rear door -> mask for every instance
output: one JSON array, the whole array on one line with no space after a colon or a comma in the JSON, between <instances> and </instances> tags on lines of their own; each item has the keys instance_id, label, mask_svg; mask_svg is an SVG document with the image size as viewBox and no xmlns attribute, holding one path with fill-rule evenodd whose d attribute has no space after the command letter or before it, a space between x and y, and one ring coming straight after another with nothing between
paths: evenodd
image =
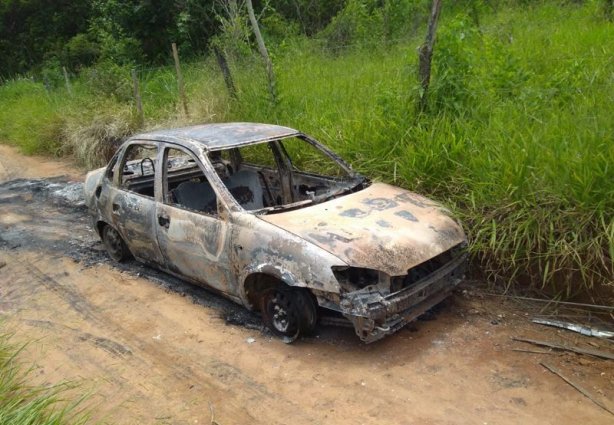
<instances>
[{"instance_id":1,"label":"rear door","mask_svg":"<svg viewBox=\"0 0 614 425\"><path fill-rule=\"evenodd\" d=\"M155 218L157 240L168 270L180 274L197 283L203 284L236 297L229 260L230 234L230 225L227 220L221 218L218 197L202 166L193 153L181 147L173 145L164 145L162 157L162 201L157 204Z\"/></svg>"},{"instance_id":2,"label":"rear door","mask_svg":"<svg viewBox=\"0 0 614 425\"><path fill-rule=\"evenodd\" d=\"M133 255L142 261L159 264L162 262L162 256L157 246L154 222L156 201L155 196L155 166L159 152L158 144L154 142L145 142L135 141L127 146L114 171L114 185L110 187L109 198L106 207L110 209L110 216L114 226L121 234Z\"/></svg>"}]
</instances>

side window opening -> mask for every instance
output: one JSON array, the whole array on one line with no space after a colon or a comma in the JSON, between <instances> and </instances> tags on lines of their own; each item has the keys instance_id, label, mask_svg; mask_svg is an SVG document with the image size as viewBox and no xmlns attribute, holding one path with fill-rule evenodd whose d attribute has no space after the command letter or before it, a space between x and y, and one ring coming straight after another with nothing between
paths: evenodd
<instances>
[{"instance_id":1,"label":"side window opening","mask_svg":"<svg viewBox=\"0 0 614 425\"><path fill-rule=\"evenodd\" d=\"M218 216L217 201L217 197L211 185L205 175L192 155L182 150L174 148L167 148L164 155L163 185L164 199L165 204L209 215Z\"/></svg>"},{"instance_id":2,"label":"side window opening","mask_svg":"<svg viewBox=\"0 0 614 425\"><path fill-rule=\"evenodd\" d=\"M273 142L267 142L219 151L210 152L209 157L218 175L229 191L240 205L247 210L257 210L262 208L276 206L282 204L282 187L277 160L274 151Z\"/></svg>"},{"instance_id":3,"label":"side window opening","mask_svg":"<svg viewBox=\"0 0 614 425\"><path fill-rule=\"evenodd\" d=\"M120 177L119 187L139 194L153 198L154 196L154 186L155 164L158 150L156 145L150 144L145 144L135 143L128 146L125 152L121 166L122 173ZM121 167L116 167L112 170L119 170Z\"/></svg>"}]
</instances>

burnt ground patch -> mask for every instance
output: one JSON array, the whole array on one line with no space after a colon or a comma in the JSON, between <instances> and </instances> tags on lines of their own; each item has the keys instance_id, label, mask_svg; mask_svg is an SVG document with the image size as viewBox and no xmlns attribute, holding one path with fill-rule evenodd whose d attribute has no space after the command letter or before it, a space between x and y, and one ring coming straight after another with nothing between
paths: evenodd
<instances>
[{"instance_id":1,"label":"burnt ground patch","mask_svg":"<svg viewBox=\"0 0 614 425\"><path fill-rule=\"evenodd\" d=\"M46 179L16 179L0 184L0 207L3 211L4 223L0 225L0 249L9 250L18 255L21 250L38 251L58 258L67 257L87 268L102 264L108 265L132 276L143 277L170 292L189 297L193 303L216 310L225 323L264 331L259 315L249 311L219 295L197 286L189 284L179 279L134 260L130 260L123 263L114 262L107 254L98 236L91 226L91 221L83 201L82 183L69 181L65 176Z\"/></svg>"}]
</instances>

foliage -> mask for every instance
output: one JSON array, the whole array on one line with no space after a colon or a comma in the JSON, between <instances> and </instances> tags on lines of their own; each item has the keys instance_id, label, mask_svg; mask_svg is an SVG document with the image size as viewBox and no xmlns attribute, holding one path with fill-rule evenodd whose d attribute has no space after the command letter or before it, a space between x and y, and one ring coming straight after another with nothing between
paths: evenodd
<instances>
[{"instance_id":1,"label":"foliage","mask_svg":"<svg viewBox=\"0 0 614 425\"><path fill-rule=\"evenodd\" d=\"M109 61L105 61L95 67L87 68L82 72L82 81L94 95L105 97L112 96L121 101L130 101L132 98L132 86L130 78L131 72L129 67L118 65Z\"/></svg>"},{"instance_id":2,"label":"foliage","mask_svg":"<svg viewBox=\"0 0 614 425\"><path fill-rule=\"evenodd\" d=\"M360 0L348 0L344 8L332 19L330 24L319 34L325 38L329 47L334 51L338 51L345 48L354 43L358 43L376 39L381 39L383 26L383 17L380 8L374 8L370 1Z\"/></svg>"},{"instance_id":3,"label":"foliage","mask_svg":"<svg viewBox=\"0 0 614 425\"><path fill-rule=\"evenodd\" d=\"M72 37L67 43L66 43L64 57L66 65L71 69L76 69L93 65L100 56L101 54L101 46L98 45L90 33L80 33Z\"/></svg>"},{"instance_id":4,"label":"foliage","mask_svg":"<svg viewBox=\"0 0 614 425\"><path fill-rule=\"evenodd\" d=\"M62 148L64 152L72 154L77 161L89 169L98 167L107 163L124 140L138 129L137 117L132 107L107 98L89 102L80 108L76 107L66 108L63 113L64 123L62 127Z\"/></svg>"},{"instance_id":5,"label":"foliage","mask_svg":"<svg viewBox=\"0 0 614 425\"><path fill-rule=\"evenodd\" d=\"M59 55L67 41L77 34L87 30L90 13L89 2L78 2L67 0L50 1L40 0L0 0L0 66L0 76L5 77L28 71L41 65L46 59Z\"/></svg>"},{"instance_id":6,"label":"foliage","mask_svg":"<svg viewBox=\"0 0 614 425\"><path fill-rule=\"evenodd\" d=\"M251 51L250 43L251 29L247 20L243 1L235 0L218 0L216 3L216 18L219 23L220 29L219 33L212 38L212 47L219 49L230 59L237 60Z\"/></svg>"},{"instance_id":7,"label":"foliage","mask_svg":"<svg viewBox=\"0 0 614 425\"><path fill-rule=\"evenodd\" d=\"M479 39L479 32L466 15L459 15L442 26L437 35L437 49L434 56L433 73L433 84L430 94L430 101L431 110L440 111L454 111L460 113L472 106L470 103L476 92L469 86L473 78L475 59L483 48Z\"/></svg>"},{"instance_id":8,"label":"foliage","mask_svg":"<svg viewBox=\"0 0 614 425\"><path fill-rule=\"evenodd\" d=\"M5 141L19 145L25 153L31 154L40 153L57 153L60 146L62 118L58 113L54 102L48 95L44 86L27 79L20 79L0 87L0 102L2 106L0 110L0 140Z\"/></svg>"},{"instance_id":9,"label":"foliage","mask_svg":"<svg viewBox=\"0 0 614 425\"><path fill-rule=\"evenodd\" d=\"M309 36L313 36L326 27L344 6L347 0L275 0L268 3L276 10L287 20L297 22L302 33Z\"/></svg>"}]
</instances>

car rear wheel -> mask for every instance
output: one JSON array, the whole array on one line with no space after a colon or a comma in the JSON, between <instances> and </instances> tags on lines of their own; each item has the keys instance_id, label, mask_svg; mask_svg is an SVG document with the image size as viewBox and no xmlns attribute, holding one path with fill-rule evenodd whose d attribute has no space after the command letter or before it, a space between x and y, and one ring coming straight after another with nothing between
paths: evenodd
<instances>
[{"instance_id":1,"label":"car rear wheel","mask_svg":"<svg viewBox=\"0 0 614 425\"><path fill-rule=\"evenodd\" d=\"M315 301L311 295L307 290L300 288L293 288L282 285L276 287L268 290L263 294L261 309L264 323L274 334L283 338L285 342L289 343L297 339L300 334L304 335L312 333L315 329L317 322L317 306Z\"/></svg>"},{"instance_id":2,"label":"car rear wheel","mask_svg":"<svg viewBox=\"0 0 614 425\"><path fill-rule=\"evenodd\" d=\"M125 243L119 233L112 227L108 225L105 225L102 232L102 238L104 245L106 249L111 258L120 263L130 257L130 253Z\"/></svg>"}]
</instances>

